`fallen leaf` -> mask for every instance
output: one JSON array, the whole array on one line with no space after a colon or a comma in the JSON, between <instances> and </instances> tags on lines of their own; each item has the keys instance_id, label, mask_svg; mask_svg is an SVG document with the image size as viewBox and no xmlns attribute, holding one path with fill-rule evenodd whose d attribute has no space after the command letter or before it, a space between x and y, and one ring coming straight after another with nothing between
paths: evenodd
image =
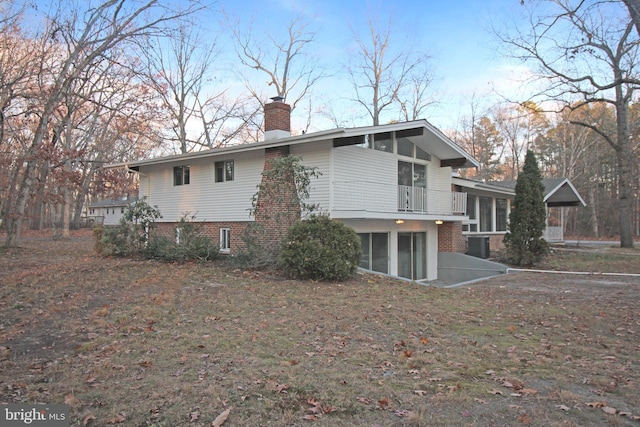
<instances>
[{"instance_id":1,"label":"fallen leaf","mask_svg":"<svg viewBox=\"0 0 640 427\"><path fill-rule=\"evenodd\" d=\"M528 388L524 388L520 390L520 393L527 395L533 395L537 393L537 390Z\"/></svg>"},{"instance_id":2,"label":"fallen leaf","mask_svg":"<svg viewBox=\"0 0 640 427\"><path fill-rule=\"evenodd\" d=\"M422 344L426 345L430 342L429 341L427 338L423 337L424 338L420 338L422 339L420 340Z\"/></svg>"},{"instance_id":3,"label":"fallen leaf","mask_svg":"<svg viewBox=\"0 0 640 427\"><path fill-rule=\"evenodd\" d=\"M372 402L373 401L369 398L362 397L358 397L356 400L361 403L366 404L371 404Z\"/></svg>"},{"instance_id":4,"label":"fallen leaf","mask_svg":"<svg viewBox=\"0 0 640 427\"><path fill-rule=\"evenodd\" d=\"M526 414L522 414L518 419L519 422L523 424L527 425L531 424L531 417L530 417Z\"/></svg>"},{"instance_id":5,"label":"fallen leaf","mask_svg":"<svg viewBox=\"0 0 640 427\"><path fill-rule=\"evenodd\" d=\"M90 414L83 419L83 426L86 427L87 427L90 422L96 419L96 418L94 415Z\"/></svg>"},{"instance_id":6,"label":"fallen leaf","mask_svg":"<svg viewBox=\"0 0 640 427\"><path fill-rule=\"evenodd\" d=\"M304 415L302 418L302 419L310 421L317 421L318 419L319 418L315 415L311 415L312 414L308 415Z\"/></svg>"},{"instance_id":7,"label":"fallen leaf","mask_svg":"<svg viewBox=\"0 0 640 427\"><path fill-rule=\"evenodd\" d=\"M607 406L606 402L592 402L588 403L585 403L585 405L590 407L597 408L603 407Z\"/></svg>"},{"instance_id":8,"label":"fallen leaf","mask_svg":"<svg viewBox=\"0 0 640 427\"><path fill-rule=\"evenodd\" d=\"M222 426L227 419L231 411L232 407L230 407L224 411L217 416L214 420L211 425L213 427L218 427Z\"/></svg>"},{"instance_id":9,"label":"fallen leaf","mask_svg":"<svg viewBox=\"0 0 640 427\"><path fill-rule=\"evenodd\" d=\"M565 411L569 411L571 409L565 405L554 405L561 410Z\"/></svg>"},{"instance_id":10,"label":"fallen leaf","mask_svg":"<svg viewBox=\"0 0 640 427\"><path fill-rule=\"evenodd\" d=\"M384 409L390 405L390 399L386 397L381 398L383 399L378 400L379 405Z\"/></svg>"},{"instance_id":11,"label":"fallen leaf","mask_svg":"<svg viewBox=\"0 0 640 427\"><path fill-rule=\"evenodd\" d=\"M125 420L126 422L126 414L122 413L120 413L113 417L108 420L107 419L107 424L119 424L124 422Z\"/></svg>"},{"instance_id":12,"label":"fallen leaf","mask_svg":"<svg viewBox=\"0 0 640 427\"><path fill-rule=\"evenodd\" d=\"M276 387L276 393L285 393L286 395L287 391L286 391L289 387L289 385L287 384L278 384Z\"/></svg>"},{"instance_id":13,"label":"fallen leaf","mask_svg":"<svg viewBox=\"0 0 640 427\"><path fill-rule=\"evenodd\" d=\"M488 390L489 395L490 394L499 395L503 395L503 392L499 390L494 389L492 390Z\"/></svg>"},{"instance_id":14,"label":"fallen leaf","mask_svg":"<svg viewBox=\"0 0 640 427\"><path fill-rule=\"evenodd\" d=\"M602 409L605 413L612 415L614 415L618 412L615 408L607 406L603 406Z\"/></svg>"},{"instance_id":15,"label":"fallen leaf","mask_svg":"<svg viewBox=\"0 0 640 427\"><path fill-rule=\"evenodd\" d=\"M401 417L406 417L410 415L410 412L406 410L395 410L394 413L396 416Z\"/></svg>"},{"instance_id":16,"label":"fallen leaf","mask_svg":"<svg viewBox=\"0 0 640 427\"><path fill-rule=\"evenodd\" d=\"M406 349L408 350L404 350L403 355L407 358L411 358L413 356L413 352L414 351Z\"/></svg>"},{"instance_id":17,"label":"fallen leaf","mask_svg":"<svg viewBox=\"0 0 640 427\"><path fill-rule=\"evenodd\" d=\"M195 411L193 412L191 412L189 418L190 422L194 422L198 420L200 415L199 412Z\"/></svg>"},{"instance_id":18,"label":"fallen leaf","mask_svg":"<svg viewBox=\"0 0 640 427\"><path fill-rule=\"evenodd\" d=\"M420 396L425 396L427 393L427 391L423 390L413 390L414 393Z\"/></svg>"},{"instance_id":19,"label":"fallen leaf","mask_svg":"<svg viewBox=\"0 0 640 427\"><path fill-rule=\"evenodd\" d=\"M75 396L73 392L64 396L64 404L70 406L75 406L79 404L80 404L80 402Z\"/></svg>"},{"instance_id":20,"label":"fallen leaf","mask_svg":"<svg viewBox=\"0 0 640 427\"><path fill-rule=\"evenodd\" d=\"M474 401L482 404L486 404L488 403L484 400L479 398L474 398Z\"/></svg>"}]
</instances>

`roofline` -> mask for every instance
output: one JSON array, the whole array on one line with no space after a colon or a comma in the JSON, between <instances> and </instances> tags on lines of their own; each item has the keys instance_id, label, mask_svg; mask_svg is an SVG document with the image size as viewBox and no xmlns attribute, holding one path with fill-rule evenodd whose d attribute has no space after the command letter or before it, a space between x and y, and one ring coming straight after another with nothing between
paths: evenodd
<instances>
[{"instance_id":1,"label":"roofline","mask_svg":"<svg viewBox=\"0 0 640 427\"><path fill-rule=\"evenodd\" d=\"M129 162L123 162L105 165L104 169L116 169L125 168L130 169L136 167L209 157L281 146L311 142L333 138L401 130L418 127L423 127L433 133L442 141L464 158L474 167L479 167L477 160L426 120L422 119L417 121L402 122L383 125L348 128L340 128L289 137L230 146L194 152L170 155L153 159L148 159Z\"/></svg>"},{"instance_id":2,"label":"roofline","mask_svg":"<svg viewBox=\"0 0 640 427\"><path fill-rule=\"evenodd\" d=\"M544 202L546 203L549 198L558 191L560 187L561 187L565 184L568 184L571 188L572 190L578 198L583 207L586 207L587 205L575 187L572 183L568 178L564 177L559 183L559 184L555 186L552 190L548 191L544 198Z\"/></svg>"},{"instance_id":3,"label":"roofline","mask_svg":"<svg viewBox=\"0 0 640 427\"><path fill-rule=\"evenodd\" d=\"M464 181L475 184L472 186L467 186L467 188L473 188L511 195L515 195L515 190L505 187L488 184L482 181L474 180L466 178L456 177L452 177L452 183L456 185L456 181ZM464 184L457 184L460 185L464 187Z\"/></svg>"},{"instance_id":4,"label":"roofline","mask_svg":"<svg viewBox=\"0 0 640 427\"><path fill-rule=\"evenodd\" d=\"M327 139L327 137L344 136L344 128L339 128L327 131L315 132L311 134L304 134L296 136L256 142L255 143L241 144L206 150L187 153L183 153L160 157L158 158L135 161L109 164L104 166L105 169L110 169L129 168L157 164L167 163L184 160L188 160L239 152L250 151L267 148L271 148L285 145L298 144L304 142L310 142Z\"/></svg>"}]
</instances>

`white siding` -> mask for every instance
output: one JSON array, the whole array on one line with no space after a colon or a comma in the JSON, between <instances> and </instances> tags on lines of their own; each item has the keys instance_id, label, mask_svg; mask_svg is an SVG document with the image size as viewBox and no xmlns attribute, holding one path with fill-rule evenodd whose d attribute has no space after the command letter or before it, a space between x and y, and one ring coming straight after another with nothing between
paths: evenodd
<instances>
[{"instance_id":1,"label":"white siding","mask_svg":"<svg viewBox=\"0 0 640 427\"><path fill-rule=\"evenodd\" d=\"M257 190L257 186L260 182L264 161L264 151L253 151L233 155L195 159L188 162L165 163L141 168L141 195L149 197L149 204L158 206L163 216L162 221L172 222L177 221L186 214L195 215L197 221L243 221L250 220L249 210L251 206L251 199ZM214 183L214 162L224 160L234 160L234 181ZM190 165L190 185L173 186L173 166Z\"/></svg>"},{"instance_id":2,"label":"white siding","mask_svg":"<svg viewBox=\"0 0 640 427\"><path fill-rule=\"evenodd\" d=\"M312 178L310 185L310 198L308 202L319 206L320 212L328 213L330 206L330 179L331 175L330 164L330 158L332 141L325 141L321 142L313 143L291 147L291 155L302 158L302 163L304 166L317 168L316 171L321 175L317 178Z\"/></svg>"},{"instance_id":3,"label":"white siding","mask_svg":"<svg viewBox=\"0 0 640 427\"><path fill-rule=\"evenodd\" d=\"M332 181L334 196L334 205L341 208L347 204L352 205L352 209L358 210L392 212L397 211L397 157L393 154L378 151L355 146L333 148L332 155L333 160ZM360 197L353 198L355 189L355 195ZM372 184L378 184L375 189Z\"/></svg>"}]
</instances>

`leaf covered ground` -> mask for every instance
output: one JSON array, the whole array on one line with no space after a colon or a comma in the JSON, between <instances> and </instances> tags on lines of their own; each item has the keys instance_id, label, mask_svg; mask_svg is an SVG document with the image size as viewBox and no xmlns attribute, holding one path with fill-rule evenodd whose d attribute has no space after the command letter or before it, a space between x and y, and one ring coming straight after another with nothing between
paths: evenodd
<instances>
[{"instance_id":1,"label":"leaf covered ground","mask_svg":"<svg viewBox=\"0 0 640 427\"><path fill-rule=\"evenodd\" d=\"M225 263L168 265L152 261L100 258L93 253L91 239L64 241L27 239L19 249L0 249L0 403L64 403L70 406L73 426L301 426L608 426L640 426L640 277L522 273L506 275L469 286L444 289L360 274L350 282L332 283L287 280L277 276L235 270ZM558 270L588 265L592 272L618 261L618 269L640 274L638 251L605 250L600 252L562 250L547 267Z\"/></svg>"}]
</instances>

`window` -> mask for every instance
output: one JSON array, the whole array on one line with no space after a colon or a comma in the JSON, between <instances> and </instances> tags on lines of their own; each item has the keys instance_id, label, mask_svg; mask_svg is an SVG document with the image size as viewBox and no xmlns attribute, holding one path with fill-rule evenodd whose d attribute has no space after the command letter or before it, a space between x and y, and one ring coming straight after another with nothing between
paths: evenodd
<instances>
[{"instance_id":1,"label":"window","mask_svg":"<svg viewBox=\"0 0 640 427\"><path fill-rule=\"evenodd\" d=\"M388 273L388 233L358 233L361 240L362 252L360 263L360 267L374 271L385 273Z\"/></svg>"},{"instance_id":2,"label":"window","mask_svg":"<svg viewBox=\"0 0 640 427\"><path fill-rule=\"evenodd\" d=\"M507 231L507 199L496 199L496 231Z\"/></svg>"},{"instance_id":3,"label":"window","mask_svg":"<svg viewBox=\"0 0 640 427\"><path fill-rule=\"evenodd\" d=\"M234 180L234 160L229 160L227 161L221 161L215 162L215 182L219 182L232 181Z\"/></svg>"},{"instance_id":4,"label":"window","mask_svg":"<svg viewBox=\"0 0 640 427\"><path fill-rule=\"evenodd\" d=\"M124 214L125 210L125 208L123 207L121 207L121 214Z\"/></svg>"},{"instance_id":5,"label":"window","mask_svg":"<svg viewBox=\"0 0 640 427\"><path fill-rule=\"evenodd\" d=\"M480 225L480 232L489 232L493 231L493 198L481 197L479 199L480 210L479 208L480 217L479 215Z\"/></svg>"},{"instance_id":6,"label":"window","mask_svg":"<svg viewBox=\"0 0 640 427\"><path fill-rule=\"evenodd\" d=\"M390 131L385 133L375 134L374 133L373 138L374 143L372 147L376 150L391 153L393 152L393 143Z\"/></svg>"},{"instance_id":7,"label":"window","mask_svg":"<svg viewBox=\"0 0 640 427\"><path fill-rule=\"evenodd\" d=\"M467 210L466 214L469 218L468 230L462 230L464 231L477 232L478 225L477 224L477 207L476 203L477 199L475 195L467 194Z\"/></svg>"},{"instance_id":8,"label":"window","mask_svg":"<svg viewBox=\"0 0 640 427\"><path fill-rule=\"evenodd\" d=\"M414 157L414 144L407 138L398 138L397 141L397 154L400 155L408 157Z\"/></svg>"},{"instance_id":9,"label":"window","mask_svg":"<svg viewBox=\"0 0 640 427\"><path fill-rule=\"evenodd\" d=\"M220 251L224 253L229 253L231 249L231 244L230 235L231 229L227 228L221 228L220 231Z\"/></svg>"},{"instance_id":10,"label":"window","mask_svg":"<svg viewBox=\"0 0 640 427\"><path fill-rule=\"evenodd\" d=\"M398 185L422 188L427 188L427 180L426 165L416 164L402 161L398 161Z\"/></svg>"},{"instance_id":11,"label":"window","mask_svg":"<svg viewBox=\"0 0 640 427\"><path fill-rule=\"evenodd\" d=\"M431 161L431 155L419 147L417 146L415 147L416 151L416 158L419 159L429 161Z\"/></svg>"},{"instance_id":12,"label":"window","mask_svg":"<svg viewBox=\"0 0 640 427\"><path fill-rule=\"evenodd\" d=\"M190 166L177 166L173 168L174 174L174 186L188 185L190 182Z\"/></svg>"}]
</instances>

